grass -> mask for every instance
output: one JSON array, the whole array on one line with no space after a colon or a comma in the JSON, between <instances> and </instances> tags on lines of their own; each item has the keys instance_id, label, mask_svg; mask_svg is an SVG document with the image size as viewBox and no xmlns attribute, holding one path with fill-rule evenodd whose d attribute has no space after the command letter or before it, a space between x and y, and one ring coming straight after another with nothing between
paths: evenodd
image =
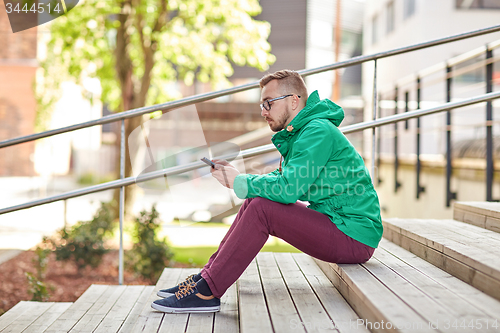
<instances>
[{"instance_id":1,"label":"grass","mask_svg":"<svg viewBox=\"0 0 500 333\"><path fill-rule=\"evenodd\" d=\"M171 222L170 221L169 225L190 226L189 227L210 228L225 228L229 229L230 225L218 222L197 222L181 220L175 220Z\"/></svg>"},{"instance_id":2,"label":"grass","mask_svg":"<svg viewBox=\"0 0 500 333\"><path fill-rule=\"evenodd\" d=\"M211 255L217 250L217 246L201 246L199 247L171 247L174 254L173 260L177 262L188 263L194 266L199 267L203 267L207 262ZM274 239L270 242L266 243L261 252L290 252L297 253L301 252L292 246L277 239Z\"/></svg>"}]
</instances>

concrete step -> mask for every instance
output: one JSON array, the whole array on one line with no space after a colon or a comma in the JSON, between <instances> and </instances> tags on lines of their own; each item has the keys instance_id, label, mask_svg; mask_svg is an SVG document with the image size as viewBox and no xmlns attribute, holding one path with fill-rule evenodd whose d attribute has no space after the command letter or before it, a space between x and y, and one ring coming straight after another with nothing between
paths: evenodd
<instances>
[{"instance_id":1,"label":"concrete step","mask_svg":"<svg viewBox=\"0 0 500 333\"><path fill-rule=\"evenodd\" d=\"M372 259L363 264L333 264L316 260L322 269L360 317L365 318L359 322L372 332L384 332L388 331L411 332L498 332L500 321L500 302L406 250L383 238Z\"/></svg>"},{"instance_id":2,"label":"concrete step","mask_svg":"<svg viewBox=\"0 0 500 333\"><path fill-rule=\"evenodd\" d=\"M453 219L464 222L500 233L500 202L455 202L453 208Z\"/></svg>"},{"instance_id":3,"label":"concrete step","mask_svg":"<svg viewBox=\"0 0 500 333\"><path fill-rule=\"evenodd\" d=\"M454 220L414 219L403 219L393 218L391 219L383 219L385 238L404 248L469 284L493 297L500 300L500 234L492 231L463 222Z\"/></svg>"}]
</instances>

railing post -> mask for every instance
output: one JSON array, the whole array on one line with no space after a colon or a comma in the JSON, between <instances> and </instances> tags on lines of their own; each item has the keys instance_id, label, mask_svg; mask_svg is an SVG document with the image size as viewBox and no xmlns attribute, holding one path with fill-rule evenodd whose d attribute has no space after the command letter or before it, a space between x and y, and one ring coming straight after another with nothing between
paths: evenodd
<instances>
[{"instance_id":1,"label":"railing post","mask_svg":"<svg viewBox=\"0 0 500 333\"><path fill-rule=\"evenodd\" d=\"M446 157L447 162L446 163L446 207L450 207L451 200L457 199L457 193L451 191L452 162L452 155L451 132L451 125L452 121L451 116L451 110L446 110L446 125L447 123L446 144L447 148ZM451 66L447 65L446 70L446 101L451 102L452 76L451 74L452 70Z\"/></svg>"},{"instance_id":2,"label":"railing post","mask_svg":"<svg viewBox=\"0 0 500 333\"><path fill-rule=\"evenodd\" d=\"M374 67L373 90L373 120L376 120L377 106L377 99L378 101L377 92L377 59L374 59ZM375 152L376 144L376 129L374 126L372 129L372 140L371 163L371 169L372 183L375 184L375 166L376 150Z\"/></svg>"},{"instance_id":3,"label":"railing post","mask_svg":"<svg viewBox=\"0 0 500 333\"><path fill-rule=\"evenodd\" d=\"M494 174L493 145L493 133L492 122L493 118L492 107L492 101L488 101L486 104L486 201L493 201L492 189ZM493 77L493 64L491 61L493 56L493 52L487 45L486 54L486 92L489 93L493 91L492 79Z\"/></svg>"},{"instance_id":4,"label":"railing post","mask_svg":"<svg viewBox=\"0 0 500 333\"><path fill-rule=\"evenodd\" d=\"M65 200L63 201L64 205L64 229L68 228L67 227L67 200Z\"/></svg>"},{"instance_id":5,"label":"railing post","mask_svg":"<svg viewBox=\"0 0 500 333\"><path fill-rule=\"evenodd\" d=\"M381 157L381 128L378 129L379 133L379 134L377 138L377 171L378 169L377 176L377 185L380 185L383 181L380 177L381 160L380 155ZM380 116L381 114L381 109L380 102L382 99L382 97L380 93L378 96L378 107L377 111Z\"/></svg>"},{"instance_id":6,"label":"railing post","mask_svg":"<svg viewBox=\"0 0 500 333\"><path fill-rule=\"evenodd\" d=\"M406 91L405 94L405 112L408 112L409 110L409 91ZM409 120L406 120L405 123L405 130L408 130L409 128Z\"/></svg>"},{"instance_id":7,"label":"railing post","mask_svg":"<svg viewBox=\"0 0 500 333\"><path fill-rule=\"evenodd\" d=\"M397 192L399 188L401 185L398 180L398 170L399 166L398 151L398 122L395 122L394 127L395 132L394 137L394 156L395 154L394 163L394 177L395 185L394 192ZM395 102L394 113L395 115L398 114L398 88L396 85L395 91L394 104Z\"/></svg>"},{"instance_id":8,"label":"railing post","mask_svg":"<svg viewBox=\"0 0 500 333\"><path fill-rule=\"evenodd\" d=\"M123 231L124 205L125 187L121 185L120 190L119 215L119 230L120 228L119 237L119 242L120 246L119 251L119 285L123 284L124 263L123 254ZM125 121L126 120L122 119L121 124L121 132L120 155L120 179L124 179L125 175Z\"/></svg>"},{"instance_id":9,"label":"railing post","mask_svg":"<svg viewBox=\"0 0 500 333\"><path fill-rule=\"evenodd\" d=\"M420 145L420 116L415 120L417 121L416 144L416 190L417 188L416 195L416 199L419 199L421 192L425 192L425 187L421 186L420 183L421 168L420 153L421 148ZM417 77L417 110L420 109L421 95L421 81L420 77Z\"/></svg>"}]
</instances>

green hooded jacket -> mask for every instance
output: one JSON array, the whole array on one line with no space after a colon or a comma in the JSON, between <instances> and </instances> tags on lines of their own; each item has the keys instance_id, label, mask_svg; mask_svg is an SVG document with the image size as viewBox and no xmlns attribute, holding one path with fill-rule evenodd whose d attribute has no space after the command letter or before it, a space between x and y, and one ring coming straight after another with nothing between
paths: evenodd
<instances>
[{"instance_id":1,"label":"green hooded jacket","mask_svg":"<svg viewBox=\"0 0 500 333\"><path fill-rule=\"evenodd\" d=\"M328 99L320 100L318 92L314 91L309 97L305 106L294 118L287 127L274 135L272 141L284 159L281 174L278 170L262 175L240 174L235 179L233 187L236 195L242 199L260 197L285 204L295 203L297 200L309 202L309 208L327 215L343 233L360 242L374 248L378 246L383 231L378 197L362 158L348 140L338 128L344 117L343 109Z\"/></svg>"}]
</instances>

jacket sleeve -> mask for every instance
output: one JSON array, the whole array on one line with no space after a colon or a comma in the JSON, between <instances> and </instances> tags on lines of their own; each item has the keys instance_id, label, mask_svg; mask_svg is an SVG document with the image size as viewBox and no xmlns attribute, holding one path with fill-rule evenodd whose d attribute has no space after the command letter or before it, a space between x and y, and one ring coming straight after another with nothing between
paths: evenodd
<instances>
[{"instance_id":1,"label":"jacket sleeve","mask_svg":"<svg viewBox=\"0 0 500 333\"><path fill-rule=\"evenodd\" d=\"M261 175L241 174L236 177L233 187L236 195L241 199L257 197L262 197L274 201L286 204L295 203L303 194L307 192L327 163L332 153L334 142L333 130L330 124L327 125L319 121L312 121L298 134L299 136L289 151L291 155L286 165L283 166L281 175L277 170L269 174Z\"/></svg>"}]
</instances>

